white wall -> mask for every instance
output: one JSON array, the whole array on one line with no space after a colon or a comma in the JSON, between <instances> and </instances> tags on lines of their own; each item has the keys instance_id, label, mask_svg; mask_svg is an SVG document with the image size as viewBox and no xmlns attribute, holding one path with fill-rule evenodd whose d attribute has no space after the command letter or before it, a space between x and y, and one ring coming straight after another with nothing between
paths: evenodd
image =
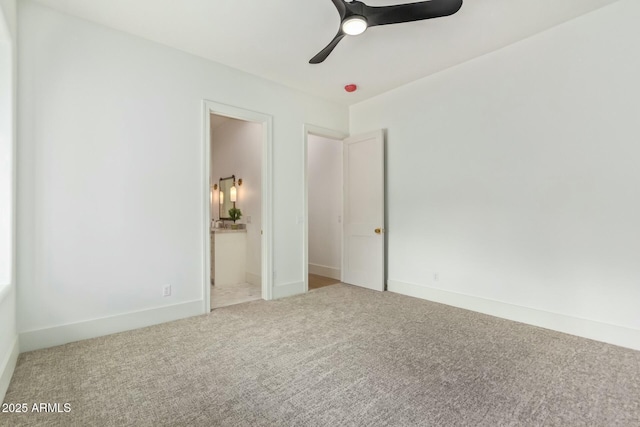
<instances>
[{"instance_id":1,"label":"white wall","mask_svg":"<svg viewBox=\"0 0 640 427\"><path fill-rule=\"evenodd\" d=\"M261 277L261 237L262 221L261 217L262 165L262 124L233 119L229 119L212 131L211 168L212 183L219 183L220 178L235 175L237 180L242 178L243 184L237 187L237 198L236 207L241 209L243 216L237 223L246 225L247 232L246 251L246 268L251 277ZM219 203L214 203L214 209L211 218L219 219ZM248 217L251 217L251 223L247 223ZM218 201L216 194L213 202Z\"/></svg>"},{"instance_id":2,"label":"white wall","mask_svg":"<svg viewBox=\"0 0 640 427\"><path fill-rule=\"evenodd\" d=\"M203 118L203 98L273 116L274 216L273 254L276 288L302 293L302 225L295 223L303 208L302 147L304 122L343 131L349 126L347 109L238 71L163 46L44 8L30 1L21 1L19 12L19 113L18 190L19 236L18 269L20 283L18 322L23 350L40 347L203 312L204 260L202 218L205 208L201 185ZM172 297L162 297L162 286L172 284Z\"/></svg>"},{"instance_id":3,"label":"white wall","mask_svg":"<svg viewBox=\"0 0 640 427\"><path fill-rule=\"evenodd\" d=\"M388 128L388 288L640 349L640 262L640 198L639 194L640 118L640 51L636 45L640 37L640 1L623 0L519 43L350 107L351 134L378 128Z\"/></svg>"},{"instance_id":4,"label":"white wall","mask_svg":"<svg viewBox=\"0 0 640 427\"><path fill-rule=\"evenodd\" d=\"M341 234L342 224L339 222L342 214L342 189L343 185L342 176L342 141L309 134L308 139L308 186L309 196L308 200L309 258L309 272L335 278L340 280L341 258Z\"/></svg>"},{"instance_id":5,"label":"white wall","mask_svg":"<svg viewBox=\"0 0 640 427\"><path fill-rule=\"evenodd\" d=\"M15 67L15 37L16 31L15 0L0 0L0 402L2 402L17 360L18 348L16 327L15 266L15 182L14 178L15 174L15 98L16 90Z\"/></svg>"}]
</instances>

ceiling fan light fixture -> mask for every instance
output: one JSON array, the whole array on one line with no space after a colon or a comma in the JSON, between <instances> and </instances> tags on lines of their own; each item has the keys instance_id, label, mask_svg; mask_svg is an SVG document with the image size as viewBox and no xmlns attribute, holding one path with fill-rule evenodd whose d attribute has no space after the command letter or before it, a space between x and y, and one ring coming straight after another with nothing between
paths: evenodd
<instances>
[{"instance_id":1,"label":"ceiling fan light fixture","mask_svg":"<svg viewBox=\"0 0 640 427\"><path fill-rule=\"evenodd\" d=\"M348 18L342 22L342 31L348 35L358 35L363 33L367 29L368 25L366 20L364 17L356 15Z\"/></svg>"}]
</instances>

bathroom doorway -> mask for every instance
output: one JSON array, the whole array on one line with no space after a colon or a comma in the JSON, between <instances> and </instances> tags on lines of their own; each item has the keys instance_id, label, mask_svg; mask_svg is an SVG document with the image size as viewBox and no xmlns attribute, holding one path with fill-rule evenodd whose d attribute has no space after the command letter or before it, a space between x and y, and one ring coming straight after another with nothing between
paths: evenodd
<instances>
[{"instance_id":1,"label":"bathroom doorway","mask_svg":"<svg viewBox=\"0 0 640 427\"><path fill-rule=\"evenodd\" d=\"M209 173L208 179L207 244L208 251L205 291L205 311L260 299L270 299L270 280L262 280L271 267L266 252L270 218L265 205L269 202L269 174L264 172L268 163L269 137L270 117L211 103L205 103L205 109L208 140L206 169Z\"/></svg>"},{"instance_id":2,"label":"bathroom doorway","mask_svg":"<svg viewBox=\"0 0 640 427\"><path fill-rule=\"evenodd\" d=\"M342 245L343 185L343 135L322 129L307 129L306 136L306 164L305 171L307 190L307 196L306 258L305 263L307 290L312 290L340 283L342 272Z\"/></svg>"}]
</instances>

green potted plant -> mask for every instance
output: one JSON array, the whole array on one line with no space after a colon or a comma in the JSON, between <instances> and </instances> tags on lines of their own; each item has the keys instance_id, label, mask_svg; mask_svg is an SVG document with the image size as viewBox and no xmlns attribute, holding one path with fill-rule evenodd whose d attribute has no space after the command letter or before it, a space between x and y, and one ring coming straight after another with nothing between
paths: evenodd
<instances>
[{"instance_id":1,"label":"green potted plant","mask_svg":"<svg viewBox=\"0 0 640 427\"><path fill-rule=\"evenodd\" d=\"M238 226L235 222L241 218L242 217L242 213L240 209L238 208L232 207L234 208L229 209L229 218L234 222L231 227L232 229L236 229L239 227Z\"/></svg>"}]
</instances>

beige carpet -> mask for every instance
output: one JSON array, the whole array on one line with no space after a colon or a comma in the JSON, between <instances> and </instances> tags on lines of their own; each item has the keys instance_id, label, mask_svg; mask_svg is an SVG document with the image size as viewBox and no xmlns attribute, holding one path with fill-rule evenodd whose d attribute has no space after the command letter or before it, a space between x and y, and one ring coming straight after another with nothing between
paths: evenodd
<instances>
[{"instance_id":1,"label":"beige carpet","mask_svg":"<svg viewBox=\"0 0 640 427\"><path fill-rule=\"evenodd\" d=\"M505 426L640 425L640 352L634 351L390 293L378 293L344 285L325 287L301 296L270 302L261 300L214 310L212 314L21 355L5 402L70 402L70 414L0 414L0 426L54 425L65 426L405 426Z\"/></svg>"}]
</instances>

